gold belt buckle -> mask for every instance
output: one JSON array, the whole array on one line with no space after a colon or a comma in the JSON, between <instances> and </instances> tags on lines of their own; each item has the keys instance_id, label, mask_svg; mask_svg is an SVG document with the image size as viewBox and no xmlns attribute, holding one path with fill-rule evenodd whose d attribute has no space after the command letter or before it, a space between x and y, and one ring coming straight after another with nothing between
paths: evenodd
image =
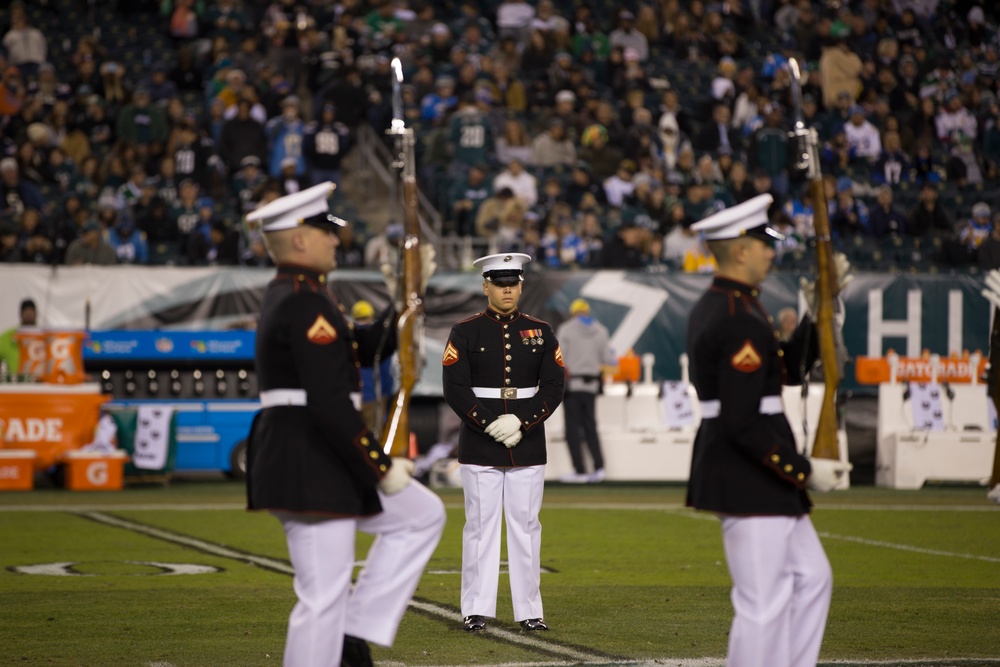
<instances>
[{"instance_id":1,"label":"gold belt buckle","mask_svg":"<svg viewBox=\"0 0 1000 667\"><path fill-rule=\"evenodd\" d=\"M505 399L517 399L517 387L503 387L502 390L502 397Z\"/></svg>"}]
</instances>

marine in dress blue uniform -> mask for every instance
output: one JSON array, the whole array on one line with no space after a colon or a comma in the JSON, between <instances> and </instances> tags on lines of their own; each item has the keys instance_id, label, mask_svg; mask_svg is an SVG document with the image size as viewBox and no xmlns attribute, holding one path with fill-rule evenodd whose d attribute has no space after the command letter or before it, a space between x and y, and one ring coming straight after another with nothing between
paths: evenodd
<instances>
[{"instance_id":1,"label":"marine in dress blue uniform","mask_svg":"<svg viewBox=\"0 0 1000 667\"><path fill-rule=\"evenodd\" d=\"M459 458L465 498L466 521L463 531L463 560L461 606L466 631L477 632L485 629L485 617L495 617L499 570L501 516L506 515L509 572L515 620L527 631L545 630L540 589L540 549L541 527L538 518L543 493L546 456L544 422L561 403L566 375L560 349L550 324L517 310L523 278L523 265L532 259L523 253L506 253L478 258L473 264L482 270L487 309L454 325L442 357L444 397L462 421L459 434Z\"/></svg>"},{"instance_id":2,"label":"marine in dress blue uniform","mask_svg":"<svg viewBox=\"0 0 1000 667\"><path fill-rule=\"evenodd\" d=\"M721 517L727 562L733 582L732 597L735 613L729 639L728 667L803 667L816 665L832 593L832 571L809 517L811 503L806 489L832 491L848 464L807 458L797 451L792 431L782 410L782 385L802 383L795 374L803 357L807 369L816 360L817 350L803 341L816 340L809 317L804 318L790 341L783 344L759 298L759 284L766 278L774 257L773 243L782 236L769 227L766 212L773 198L767 193L695 223L692 229L703 233L720 266L712 284L691 311L686 346L691 365L691 378L701 402L702 419L694 445L686 504L716 513Z\"/></svg>"},{"instance_id":3,"label":"marine in dress blue uniform","mask_svg":"<svg viewBox=\"0 0 1000 667\"><path fill-rule=\"evenodd\" d=\"M327 273L335 267L336 227L345 223L329 214L327 199L334 185L324 183L266 204L246 217L250 225L260 225L278 270L265 295L258 326L255 357L262 410L255 419L248 445L248 508L270 511L283 523L295 576L294 587L299 600L290 615L284 659L285 666L363 667L371 664L368 641L391 647L398 625L444 527L444 509L438 497L411 479L412 462L386 455L360 415L360 366L372 359L382 329L373 328L360 337L327 287ZM353 591L351 585L357 529L377 535ZM393 324L394 313L383 314L383 324Z\"/></svg>"}]
</instances>

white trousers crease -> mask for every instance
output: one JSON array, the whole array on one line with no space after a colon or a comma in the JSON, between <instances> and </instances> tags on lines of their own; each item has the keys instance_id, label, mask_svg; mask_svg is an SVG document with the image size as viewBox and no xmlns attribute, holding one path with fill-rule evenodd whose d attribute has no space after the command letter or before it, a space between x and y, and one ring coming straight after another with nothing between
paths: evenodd
<instances>
[{"instance_id":1,"label":"white trousers crease","mask_svg":"<svg viewBox=\"0 0 1000 667\"><path fill-rule=\"evenodd\" d=\"M511 468L500 468L463 464L460 469L463 483L466 521L463 530L461 608L463 616L476 615L495 617L501 548L501 516L505 517L509 576L515 621L544 617L540 589L540 554L542 526L538 518L544 490L545 465Z\"/></svg>"},{"instance_id":2,"label":"white trousers crease","mask_svg":"<svg viewBox=\"0 0 1000 667\"><path fill-rule=\"evenodd\" d=\"M832 595L832 571L818 536L808 516L795 517L722 517L723 539L727 562L733 583L731 598L735 613L730 632L727 667L816 667Z\"/></svg>"},{"instance_id":3,"label":"white trousers crease","mask_svg":"<svg viewBox=\"0 0 1000 667\"><path fill-rule=\"evenodd\" d=\"M436 495L417 482L411 481L404 490L391 496L378 492L384 512L372 517L360 519L327 519L298 514L274 512L283 525L294 572L293 586L298 599L290 615L284 657L284 667L340 667L343 638L346 633L383 646L391 646L399 624L426 565L434 551L444 528L445 516L443 505ZM355 558L355 535L357 530L376 536L352 591L351 579Z\"/></svg>"}]
</instances>

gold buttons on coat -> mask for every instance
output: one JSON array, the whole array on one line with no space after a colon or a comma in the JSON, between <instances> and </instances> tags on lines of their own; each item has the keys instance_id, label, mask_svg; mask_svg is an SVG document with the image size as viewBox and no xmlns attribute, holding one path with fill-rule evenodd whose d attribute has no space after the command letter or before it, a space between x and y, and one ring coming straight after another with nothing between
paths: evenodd
<instances>
[{"instance_id":1,"label":"gold buttons on coat","mask_svg":"<svg viewBox=\"0 0 1000 667\"><path fill-rule=\"evenodd\" d=\"M362 446L366 446L370 443L368 438L363 436L360 440L360 444L364 445Z\"/></svg>"},{"instance_id":2,"label":"gold buttons on coat","mask_svg":"<svg viewBox=\"0 0 1000 667\"><path fill-rule=\"evenodd\" d=\"M779 463L780 461L780 456L774 453L771 457L771 461L774 463Z\"/></svg>"},{"instance_id":3,"label":"gold buttons on coat","mask_svg":"<svg viewBox=\"0 0 1000 667\"><path fill-rule=\"evenodd\" d=\"M370 454L370 458L375 459L376 459L379 457L379 453L376 451L371 451Z\"/></svg>"},{"instance_id":4,"label":"gold buttons on coat","mask_svg":"<svg viewBox=\"0 0 1000 667\"><path fill-rule=\"evenodd\" d=\"M786 464L784 467L784 471L787 473L791 473L794 467L790 464Z\"/></svg>"},{"instance_id":5,"label":"gold buttons on coat","mask_svg":"<svg viewBox=\"0 0 1000 667\"><path fill-rule=\"evenodd\" d=\"M797 474L797 479L800 481L804 481L805 479L805 474L801 472Z\"/></svg>"},{"instance_id":6,"label":"gold buttons on coat","mask_svg":"<svg viewBox=\"0 0 1000 667\"><path fill-rule=\"evenodd\" d=\"M784 351L780 349L777 352L777 356L782 357L784 356Z\"/></svg>"},{"instance_id":7,"label":"gold buttons on coat","mask_svg":"<svg viewBox=\"0 0 1000 667\"><path fill-rule=\"evenodd\" d=\"M384 464L380 464L379 468L381 472L386 472L387 470L387 466Z\"/></svg>"}]
</instances>

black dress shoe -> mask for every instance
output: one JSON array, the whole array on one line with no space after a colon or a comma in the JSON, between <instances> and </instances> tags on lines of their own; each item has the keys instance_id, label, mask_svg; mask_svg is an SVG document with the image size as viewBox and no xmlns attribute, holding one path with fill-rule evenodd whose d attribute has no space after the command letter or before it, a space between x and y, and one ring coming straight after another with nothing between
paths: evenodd
<instances>
[{"instance_id":1,"label":"black dress shoe","mask_svg":"<svg viewBox=\"0 0 1000 667\"><path fill-rule=\"evenodd\" d=\"M373 663L368 643L362 639L345 634L343 647L341 667L373 667Z\"/></svg>"},{"instance_id":2,"label":"black dress shoe","mask_svg":"<svg viewBox=\"0 0 1000 667\"><path fill-rule=\"evenodd\" d=\"M468 632L476 632L474 633L484 632L486 628L486 622L484 617L480 615L472 615L464 618L463 625L465 631Z\"/></svg>"},{"instance_id":3,"label":"black dress shoe","mask_svg":"<svg viewBox=\"0 0 1000 667\"><path fill-rule=\"evenodd\" d=\"M521 628L525 631L529 632L534 631L547 631L549 628L542 618L536 618L534 619L528 619L520 622Z\"/></svg>"}]
</instances>

